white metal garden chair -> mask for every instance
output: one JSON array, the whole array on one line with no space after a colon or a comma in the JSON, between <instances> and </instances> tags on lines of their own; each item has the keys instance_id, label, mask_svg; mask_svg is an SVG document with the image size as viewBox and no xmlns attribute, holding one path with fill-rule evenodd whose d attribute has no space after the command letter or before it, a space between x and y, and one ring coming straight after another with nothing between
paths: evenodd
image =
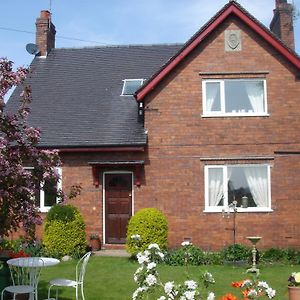
<instances>
[{"instance_id":1,"label":"white metal garden chair","mask_svg":"<svg viewBox=\"0 0 300 300\"><path fill-rule=\"evenodd\" d=\"M18 294L29 294L30 298L28 299L33 299L38 300L37 289L41 269L44 263L42 259L37 257L31 258L17 258L13 264L9 264L9 267L12 281L12 285L6 287L2 290L1 295L1 300L4 300L4 293L9 293L13 295L13 300L15 300Z\"/></svg>"},{"instance_id":2,"label":"white metal garden chair","mask_svg":"<svg viewBox=\"0 0 300 300\"><path fill-rule=\"evenodd\" d=\"M52 287L56 287L56 297L55 299L58 299L58 288L61 287L70 287L75 288L76 292L76 300L79 300L78 296L79 288L80 286L81 291L82 299L85 300L83 287L85 274L86 272L86 267L92 252L88 252L80 259L76 266L76 276L75 280L61 278L55 279L50 281L50 286L48 290L48 300L51 300L55 298L50 297L51 293L51 289Z\"/></svg>"}]
</instances>

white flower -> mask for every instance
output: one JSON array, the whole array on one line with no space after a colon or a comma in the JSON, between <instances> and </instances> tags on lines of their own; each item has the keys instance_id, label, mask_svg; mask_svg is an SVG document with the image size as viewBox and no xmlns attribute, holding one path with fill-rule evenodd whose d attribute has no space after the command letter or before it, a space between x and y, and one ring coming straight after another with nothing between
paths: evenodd
<instances>
[{"instance_id":1,"label":"white flower","mask_svg":"<svg viewBox=\"0 0 300 300\"><path fill-rule=\"evenodd\" d=\"M145 255L145 251L146 252L145 250L144 255L142 253L138 253L137 255L138 263L141 264L147 263L149 262L149 258L148 255Z\"/></svg>"},{"instance_id":2,"label":"white flower","mask_svg":"<svg viewBox=\"0 0 300 300\"><path fill-rule=\"evenodd\" d=\"M211 283L215 283L215 281L212 274L211 273L206 271L204 274L204 278L207 282Z\"/></svg>"},{"instance_id":3,"label":"white flower","mask_svg":"<svg viewBox=\"0 0 300 300\"><path fill-rule=\"evenodd\" d=\"M181 246L184 246L182 247L191 245L193 244L189 241L183 241L181 244Z\"/></svg>"},{"instance_id":4,"label":"white flower","mask_svg":"<svg viewBox=\"0 0 300 300\"><path fill-rule=\"evenodd\" d=\"M197 292L194 291L185 291L187 292L183 292L185 293L183 294L187 300L194 300L195 299L194 296L195 298L195 293Z\"/></svg>"},{"instance_id":5,"label":"white flower","mask_svg":"<svg viewBox=\"0 0 300 300\"><path fill-rule=\"evenodd\" d=\"M185 281L185 285L189 288L187 289L195 290L197 287L197 283L193 280L187 280L189 281Z\"/></svg>"},{"instance_id":6,"label":"white flower","mask_svg":"<svg viewBox=\"0 0 300 300\"><path fill-rule=\"evenodd\" d=\"M167 282L166 282L164 286L164 290L167 295L170 295L172 291L174 286L174 282L169 282L171 281Z\"/></svg>"},{"instance_id":7,"label":"white flower","mask_svg":"<svg viewBox=\"0 0 300 300\"><path fill-rule=\"evenodd\" d=\"M258 282L258 285L256 285L260 288L268 289L269 288L269 284L268 286L267 282L263 281Z\"/></svg>"},{"instance_id":8,"label":"white flower","mask_svg":"<svg viewBox=\"0 0 300 300\"><path fill-rule=\"evenodd\" d=\"M215 300L215 294L212 292L211 291L208 295L207 300Z\"/></svg>"},{"instance_id":9,"label":"white flower","mask_svg":"<svg viewBox=\"0 0 300 300\"><path fill-rule=\"evenodd\" d=\"M147 266L147 270L151 270L155 268L156 267L156 263L152 262L150 262Z\"/></svg>"},{"instance_id":10,"label":"white flower","mask_svg":"<svg viewBox=\"0 0 300 300\"><path fill-rule=\"evenodd\" d=\"M139 234L133 234L135 235L131 235L131 239L136 240L140 240L141 238Z\"/></svg>"},{"instance_id":11,"label":"white flower","mask_svg":"<svg viewBox=\"0 0 300 300\"><path fill-rule=\"evenodd\" d=\"M148 285L151 286L157 283L157 280L155 276L151 274L149 274L146 278L145 280Z\"/></svg>"},{"instance_id":12,"label":"white flower","mask_svg":"<svg viewBox=\"0 0 300 300\"><path fill-rule=\"evenodd\" d=\"M149 249L156 248L154 249L160 250L160 247L157 245L159 244L153 243L149 245L148 248Z\"/></svg>"},{"instance_id":13,"label":"white flower","mask_svg":"<svg viewBox=\"0 0 300 300\"><path fill-rule=\"evenodd\" d=\"M252 281L248 279L247 279L243 282L242 287L252 286Z\"/></svg>"},{"instance_id":14,"label":"white flower","mask_svg":"<svg viewBox=\"0 0 300 300\"><path fill-rule=\"evenodd\" d=\"M145 286L141 287L138 287L133 294L132 299L134 300L138 297L139 293L143 293L143 292L148 290L148 287L144 287Z\"/></svg>"},{"instance_id":15,"label":"white flower","mask_svg":"<svg viewBox=\"0 0 300 300\"><path fill-rule=\"evenodd\" d=\"M166 300L166 297L165 296L161 296L161 297L156 300Z\"/></svg>"},{"instance_id":16,"label":"white flower","mask_svg":"<svg viewBox=\"0 0 300 300\"><path fill-rule=\"evenodd\" d=\"M161 252L156 253L159 255L162 260L164 259L164 254Z\"/></svg>"},{"instance_id":17,"label":"white flower","mask_svg":"<svg viewBox=\"0 0 300 300\"><path fill-rule=\"evenodd\" d=\"M256 290L252 289L250 290L249 291L247 295L250 297L256 297L258 295Z\"/></svg>"},{"instance_id":18,"label":"white flower","mask_svg":"<svg viewBox=\"0 0 300 300\"><path fill-rule=\"evenodd\" d=\"M137 275L143 271L143 267L140 267L136 270L135 275Z\"/></svg>"},{"instance_id":19,"label":"white flower","mask_svg":"<svg viewBox=\"0 0 300 300\"><path fill-rule=\"evenodd\" d=\"M266 289L266 293L269 299L274 298L276 294L276 291L273 289L269 287L269 288Z\"/></svg>"}]
</instances>

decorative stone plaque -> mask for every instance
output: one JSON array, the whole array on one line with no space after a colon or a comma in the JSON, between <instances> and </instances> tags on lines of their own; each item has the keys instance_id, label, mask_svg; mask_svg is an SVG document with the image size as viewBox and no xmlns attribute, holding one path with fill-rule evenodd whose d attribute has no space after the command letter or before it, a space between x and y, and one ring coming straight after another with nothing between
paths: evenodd
<instances>
[{"instance_id":1,"label":"decorative stone plaque","mask_svg":"<svg viewBox=\"0 0 300 300\"><path fill-rule=\"evenodd\" d=\"M226 30L225 33L225 51L241 51L242 47L241 42L241 34L240 30Z\"/></svg>"}]
</instances>

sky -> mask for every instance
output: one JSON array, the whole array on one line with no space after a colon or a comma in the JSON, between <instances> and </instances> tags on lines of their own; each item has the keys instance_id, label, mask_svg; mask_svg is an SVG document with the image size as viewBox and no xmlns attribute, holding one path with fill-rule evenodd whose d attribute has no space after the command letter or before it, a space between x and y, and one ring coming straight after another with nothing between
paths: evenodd
<instances>
[{"instance_id":1,"label":"sky","mask_svg":"<svg viewBox=\"0 0 300 300\"><path fill-rule=\"evenodd\" d=\"M53 22L56 27L56 48L69 47L78 47L108 45L141 44L184 43L218 11L226 4L229 0L153 0L149 1L137 0L54 0L0 0L1 4L0 19L0 57L6 57L13 61L16 66L28 66L34 57L25 51L26 44L35 42L35 21L42 10L51 8ZM272 18L276 0L239 0L238 2L261 22L268 27ZM298 15L295 19L294 25L295 31L296 52L300 53L300 0L293 0ZM288 0L291 4L292 0Z\"/></svg>"}]
</instances>

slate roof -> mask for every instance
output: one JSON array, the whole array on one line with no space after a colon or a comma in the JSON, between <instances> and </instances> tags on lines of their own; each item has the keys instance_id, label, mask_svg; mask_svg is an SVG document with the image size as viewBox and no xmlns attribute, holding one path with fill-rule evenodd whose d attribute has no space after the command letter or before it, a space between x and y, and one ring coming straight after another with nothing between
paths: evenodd
<instances>
[{"instance_id":1,"label":"slate roof","mask_svg":"<svg viewBox=\"0 0 300 300\"><path fill-rule=\"evenodd\" d=\"M137 114L138 104L133 96L120 96L122 91L123 79L148 79L177 52L183 46L178 44L174 45L151 45L117 46L78 48L53 49L46 58L35 57L31 65L32 73L27 83L31 85L33 99L29 121L31 125L41 128L43 135L39 146L53 148L120 146L133 146L146 145L147 137L142 123L138 122ZM7 110L15 110L19 101L20 87L18 87L7 103Z\"/></svg>"}]
</instances>

